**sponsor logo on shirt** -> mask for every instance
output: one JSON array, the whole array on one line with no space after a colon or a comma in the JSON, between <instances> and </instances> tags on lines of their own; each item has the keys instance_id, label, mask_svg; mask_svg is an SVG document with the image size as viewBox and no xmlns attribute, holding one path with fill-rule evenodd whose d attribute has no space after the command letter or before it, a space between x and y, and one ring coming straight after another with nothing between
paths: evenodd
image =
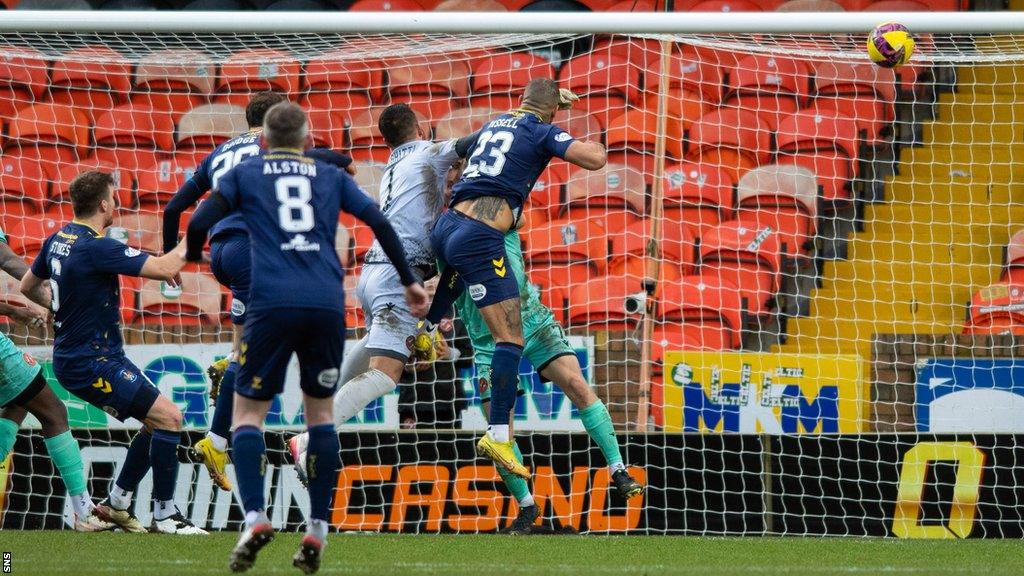
<instances>
[{"instance_id":1,"label":"sponsor logo on shirt","mask_svg":"<svg viewBox=\"0 0 1024 576\"><path fill-rule=\"evenodd\" d=\"M556 142L565 142L572 139L572 138L568 133L564 132L562 132L555 136L555 138L554 138Z\"/></svg>"},{"instance_id":2,"label":"sponsor logo on shirt","mask_svg":"<svg viewBox=\"0 0 1024 576\"><path fill-rule=\"evenodd\" d=\"M125 256L130 257L136 257L141 255L141 251L137 249L132 247L127 247L124 252Z\"/></svg>"},{"instance_id":3,"label":"sponsor logo on shirt","mask_svg":"<svg viewBox=\"0 0 1024 576\"><path fill-rule=\"evenodd\" d=\"M240 300L234 299L231 305L231 314L235 316L239 316L245 313L246 308L244 303Z\"/></svg>"},{"instance_id":4,"label":"sponsor logo on shirt","mask_svg":"<svg viewBox=\"0 0 1024 576\"><path fill-rule=\"evenodd\" d=\"M280 245L281 251L298 251L296 252L320 251L320 244L315 242L309 242L303 234L295 234L288 243L284 243Z\"/></svg>"}]
</instances>

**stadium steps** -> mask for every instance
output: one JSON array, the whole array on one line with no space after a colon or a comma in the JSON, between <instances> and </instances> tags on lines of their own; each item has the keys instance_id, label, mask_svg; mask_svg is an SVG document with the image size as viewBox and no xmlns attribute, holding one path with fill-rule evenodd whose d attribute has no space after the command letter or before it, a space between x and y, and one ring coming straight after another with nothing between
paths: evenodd
<instances>
[{"instance_id":1,"label":"stadium steps","mask_svg":"<svg viewBox=\"0 0 1024 576\"><path fill-rule=\"evenodd\" d=\"M1024 77L1024 68L982 67L959 69L960 92L940 95L935 121L925 126L924 146L901 150L900 172L886 183L886 202L867 206L864 231L851 237L847 259L824 263L822 287L813 291L809 316L789 319L787 342L775 348L780 352L857 353L869 360L874 335L886 333L958 333L964 323L966 305L974 291L998 279L1003 247L1017 224L1024 223L1024 207L1014 202L1014 191L1024 180L1024 132L1017 120L1024 120L1024 96L1009 90L977 94L967 91L978 85L989 90L993 82L1008 83Z\"/></svg>"}]
</instances>

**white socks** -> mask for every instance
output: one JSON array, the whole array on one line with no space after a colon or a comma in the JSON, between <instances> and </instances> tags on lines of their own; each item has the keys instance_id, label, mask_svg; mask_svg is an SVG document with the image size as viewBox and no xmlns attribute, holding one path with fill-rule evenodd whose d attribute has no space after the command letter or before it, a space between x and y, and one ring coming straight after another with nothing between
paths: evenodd
<instances>
[{"instance_id":1,"label":"white socks","mask_svg":"<svg viewBox=\"0 0 1024 576\"><path fill-rule=\"evenodd\" d=\"M245 519L246 527L250 528L259 523L269 523L269 520L263 510L254 510L246 513Z\"/></svg>"},{"instance_id":2,"label":"white socks","mask_svg":"<svg viewBox=\"0 0 1024 576\"><path fill-rule=\"evenodd\" d=\"M394 390L397 385L391 378L380 370L370 369L345 383L334 397L334 413L335 425L339 426L352 418L366 407L369 403Z\"/></svg>"},{"instance_id":3,"label":"white socks","mask_svg":"<svg viewBox=\"0 0 1024 576\"><path fill-rule=\"evenodd\" d=\"M87 517L95 506L87 490L81 494L75 495L69 495L74 512L77 517L82 518Z\"/></svg>"},{"instance_id":4,"label":"white socks","mask_svg":"<svg viewBox=\"0 0 1024 576\"><path fill-rule=\"evenodd\" d=\"M510 441L510 432L509 425L488 425L488 433L494 441L503 443Z\"/></svg>"},{"instance_id":5,"label":"white socks","mask_svg":"<svg viewBox=\"0 0 1024 576\"><path fill-rule=\"evenodd\" d=\"M208 431L206 435L211 441L211 442L216 449L223 452L227 450L228 444L228 440L221 436L214 433Z\"/></svg>"},{"instance_id":6,"label":"white socks","mask_svg":"<svg viewBox=\"0 0 1024 576\"><path fill-rule=\"evenodd\" d=\"M311 519L308 524L306 534L315 537L322 543L326 543L326 540L329 529L329 525L326 521L318 519Z\"/></svg>"},{"instance_id":7,"label":"white socks","mask_svg":"<svg viewBox=\"0 0 1024 576\"><path fill-rule=\"evenodd\" d=\"M535 501L533 495L528 493L527 495L518 501L519 507L523 508L535 505Z\"/></svg>"},{"instance_id":8,"label":"white socks","mask_svg":"<svg viewBox=\"0 0 1024 576\"><path fill-rule=\"evenodd\" d=\"M618 462L613 464L609 465L609 469L612 474L613 474L620 470L624 470L625 466L623 462Z\"/></svg>"},{"instance_id":9,"label":"white socks","mask_svg":"<svg viewBox=\"0 0 1024 576\"><path fill-rule=\"evenodd\" d=\"M115 484L112 488L109 494L109 499L114 508L120 510L127 510L131 504L132 500L133 492L122 489Z\"/></svg>"},{"instance_id":10,"label":"white socks","mask_svg":"<svg viewBox=\"0 0 1024 576\"><path fill-rule=\"evenodd\" d=\"M177 510L174 500L166 501L161 501L153 500L153 512L155 520L162 520L174 515L177 511Z\"/></svg>"}]
</instances>

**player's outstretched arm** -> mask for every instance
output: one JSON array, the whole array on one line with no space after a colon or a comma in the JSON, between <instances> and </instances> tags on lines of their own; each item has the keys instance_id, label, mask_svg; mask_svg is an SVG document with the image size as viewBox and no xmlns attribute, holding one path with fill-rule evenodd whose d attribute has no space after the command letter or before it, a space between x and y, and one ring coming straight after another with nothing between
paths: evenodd
<instances>
[{"instance_id":1,"label":"player's outstretched arm","mask_svg":"<svg viewBox=\"0 0 1024 576\"><path fill-rule=\"evenodd\" d=\"M159 257L151 257L147 258L140 271L139 276L150 279L172 282L178 273L186 263L185 256L185 251L186 247L185 243L181 243L171 251Z\"/></svg>"},{"instance_id":2,"label":"player's outstretched arm","mask_svg":"<svg viewBox=\"0 0 1024 576\"><path fill-rule=\"evenodd\" d=\"M14 278L20 280L29 269L28 264L10 248L6 242L0 241L0 268Z\"/></svg>"},{"instance_id":3,"label":"player's outstretched arm","mask_svg":"<svg viewBox=\"0 0 1024 576\"><path fill-rule=\"evenodd\" d=\"M178 235L181 216L184 211L196 204L199 200L209 189L209 184L206 178L199 178L198 173L186 181L166 205L163 215L163 250L165 254L171 252L179 242Z\"/></svg>"},{"instance_id":4,"label":"player's outstretched arm","mask_svg":"<svg viewBox=\"0 0 1024 576\"><path fill-rule=\"evenodd\" d=\"M214 191L210 196L193 214L189 222L186 235L185 248L185 259L189 262L199 262L202 258L202 251L208 232L217 222L225 217L230 211L230 206L227 200L218 192Z\"/></svg>"},{"instance_id":5,"label":"player's outstretched arm","mask_svg":"<svg viewBox=\"0 0 1024 576\"><path fill-rule=\"evenodd\" d=\"M37 276L33 270L28 270L22 278L20 289L21 293L30 300L47 310L51 310L51 295L45 284L46 279Z\"/></svg>"},{"instance_id":6,"label":"player's outstretched arm","mask_svg":"<svg viewBox=\"0 0 1024 576\"><path fill-rule=\"evenodd\" d=\"M578 140L571 143L564 154L564 159L573 164L588 170L598 170L604 167L607 162L607 156L605 148L600 142L580 141Z\"/></svg>"}]
</instances>

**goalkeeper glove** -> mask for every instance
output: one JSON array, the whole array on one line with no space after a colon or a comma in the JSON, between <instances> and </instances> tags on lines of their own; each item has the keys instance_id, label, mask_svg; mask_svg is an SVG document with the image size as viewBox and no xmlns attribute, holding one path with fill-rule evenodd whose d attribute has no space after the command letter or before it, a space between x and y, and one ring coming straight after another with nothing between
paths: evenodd
<instances>
[{"instance_id":1,"label":"goalkeeper glove","mask_svg":"<svg viewBox=\"0 0 1024 576\"><path fill-rule=\"evenodd\" d=\"M579 100L579 96L578 96L568 89L563 88L559 90L559 97L558 110L567 110L572 108L574 103Z\"/></svg>"}]
</instances>

